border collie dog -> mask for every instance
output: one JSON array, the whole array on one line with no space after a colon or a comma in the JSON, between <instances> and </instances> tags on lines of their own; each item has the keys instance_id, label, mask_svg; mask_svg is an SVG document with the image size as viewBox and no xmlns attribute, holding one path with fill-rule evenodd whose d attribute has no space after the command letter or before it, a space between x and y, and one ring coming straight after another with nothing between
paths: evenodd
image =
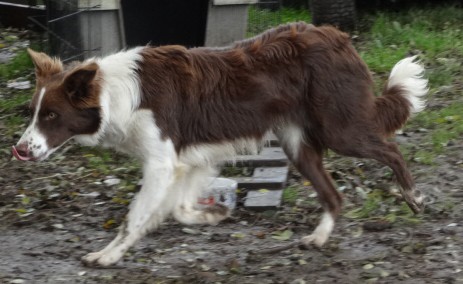
<instances>
[{"instance_id":1,"label":"border collie dog","mask_svg":"<svg viewBox=\"0 0 463 284\"><path fill-rule=\"evenodd\" d=\"M115 239L100 251L83 256L83 263L107 266L118 262L127 250L149 231L157 227L169 214L184 224L216 224L230 215L226 207L218 205L205 209L196 208L197 198L217 164L241 152L256 151L267 132L274 131L287 156L304 177L312 182L324 211L319 224L312 233L301 240L304 245L322 246L328 239L341 208L342 199L323 166L322 155L327 148L346 156L374 159L390 167L397 178L404 200L415 213L422 211L423 197L415 187L412 177L396 144L387 139L406 123L410 115L425 108L422 98L427 92L427 80L423 78L424 68L412 57L403 59L394 66L381 96L375 97L370 72L351 44L348 35L332 27L317 27L302 22L283 25L225 48L185 48L181 46L139 47L110 55L64 66L60 60L28 49L36 70L36 90L31 102L32 121L12 151L17 160L42 161L71 138L85 145L103 145L139 158L143 165L143 186L131 205L130 210Z\"/></svg>"}]
</instances>

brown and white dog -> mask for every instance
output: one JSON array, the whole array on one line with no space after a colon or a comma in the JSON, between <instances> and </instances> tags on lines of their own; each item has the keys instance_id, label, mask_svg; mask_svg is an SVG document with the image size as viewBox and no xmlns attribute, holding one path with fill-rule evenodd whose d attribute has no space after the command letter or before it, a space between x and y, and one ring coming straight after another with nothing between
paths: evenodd
<instances>
[{"instance_id":1,"label":"brown and white dog","mask_svg":"<svg viewBox=\"0 0 463 284\"><path fill-rule=\"evenodd\" d=\"M180 46L140 47L64 67L60 60L29 50L36 68L37 86L31 103L32 121L12 152L18 160L43 160L71 138L85 145L104 145L137 157L143 162L143 186L131 205L130 211L117 236L106 248L83 257L84 262L106 266L116 263L132 245L171 214L179 221L188 224L215 224L228 216L227 209L219 207L202 210L195 208L197 198L216 165L242 151L255 151L268 130L275 133L289 158L302 175L312 182L324 210L320 223L312 233L301 240L303 244L323 245L328 239L341 208L342 199L323 167L322 154L327 149L349 156L375 159L392 168L400 185L403 197L413 211L420 212L424 199L416 187L396 144L386 139L403 126L412 113L422 110L424 106L421 97L427 93L427 81L422 77L424 70L414 57L403 59L394 66L381 97L375 97L370 72L353 47L347 35L331 27L315 27L302 22L280 26L226 48L185 48Z\"/></svg>"}]
</instances>

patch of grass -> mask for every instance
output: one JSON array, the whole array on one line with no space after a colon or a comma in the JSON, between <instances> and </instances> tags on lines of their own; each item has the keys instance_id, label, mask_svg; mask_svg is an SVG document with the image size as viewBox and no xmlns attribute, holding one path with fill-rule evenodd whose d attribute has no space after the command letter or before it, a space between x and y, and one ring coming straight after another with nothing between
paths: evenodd
<instances>
[{"instance_id":1,"label":"patch of grass","mask_svg":"<svg viewBox=\"0 0 463 284\"><path fill-rule=\"evenodd\" d=\"M418 150L414 155L414 156L413 160L416 162L427 165L433 165L436 154L433 152L428 150L422 149L420 150Z\"/></svg>"},{"instance_id":2,"label":"patch of grass","mask_svg":"<svg viewBox=\"0 0 463 284\"><path fill-rule=\"evenodd\" d=\"M290 205L295 205L297 200L298 199L300 194L300 190L299 187L293 186L289 187L288 187L283 190L283 194L282 198L284 203Z\"/></svg>"},{"instance_id":3,"label":"patch of grass","mask_svg":"<svg viewBox=\"0 0 463 284\"><path fill-rule=\"evenodd\" d=\"M365 40L361 41L360 53L370 68L376 72L389 72L393 65L409 53L422 53L426 63L434 59L441 58L446 58L454 56L463 57L463 32L461 29L461 24L463 20L463 13L461 8L449 6L430 9L414 9L397 13L379 13L374 16L374 20L370 30L365 36ZM431 83L444 83L443 81L449 82L451 76L443 76L437 81L431 76Z\"/></svg>"},{"instance_id":4,"label":"patch of grass","mask_svg":"<svg viewBox=\"0 0 463 284\"><path fill-rule=\"evenodd\" d=\"M413 120L412 124L421 127L426 128L430 130L429 136L434 152L439 153L443 152L449 142L462 136L463 134L463 102L457 102L447 107L434 111L429 111L418 114Z\"/></svg>"},{"instance_id":5,"label":"patch of grass","mask_svg":"<svg viewBox=\"0 0 463 284\"><path fill-rule=\"evenodd\" d=\"M16 115L12 115L12 116L7 117L5 121L6 121L6 126L11 129L12 128L14 128L19 125L23 124L25 119L21 116Z\"/></svg>"},{"instance_id":6,"label":"patch of grass","mask_svg":"<svg viewBox=\"0 0 463 284\"><path fill-rule=\"evenodd\" d=\"M7 89L7 93L0 98L0 117L4 117L5 123L9 128L8 132L13 129L17 129L18 126L24 123L26 119L15 114L11 117L11 113L17 112L15 109L28 103L32 96L32 90L23 90ZM7 80L30 74L33 69L33 65L28 55L26 50L20 50L14 58L7 64L0 64L0 77L2 80Z\"/></svg>"},{"instance_id":7,"label":"patch of grass","mask_svg":"<svg viewBox=\"0 0 463 284\"><path fill-rule=\"evenodd\" d=\"M226 166L223 166L220 173L221 176L230 177L248 177L252 176L254 169L255 168L247 167L246 167Z\"/></svg>"},{"instance_id":8,"label":"patch of grass","mask_svg":"<svg viewBox=\"0 0 463 284\"><path fill-rule=\"evenodd\" d=\"M88 161L89 168L99 171L102 174L107 175L111 173L111 165L115 163L115 162L112 157L113 153L109 150L104 149L88 148L86 146L84 152L88 154L83 155Z\"/></svg>"},{"instance_id":9,"label":"patch of grass","mask_svg":"<svg viewBox=\"0 0 463 284\"><path fill-rule=\"evenodd\" d=\"M375 219L384 219L392 223L398 222L407 223L417 223L419 220L405 203L396 204L396 197L388 195L384 190L376 189L368 193L367 197L360 208L356 208L344 214L344 216L350 219L362 220Z\"/></svg>"},{"instance_id":10,"label":"patch of grass","mask_svg":"<svg viewBox=\"0 0 463 284\"><path fill-rule=\"evenodd\" d=\"M31 100L32 96L31 92L30 90L24 91L11 91L15 93L14 94L5 98L0 98L0 112L5 112L5 113L13 111L16 108L27 103Z\"/></svg>"},{"instance_id":11,"label":"patch of grass","mask_svg":"<svg viewBox=\"0 0 463 284\"><path fill-rule=\"evenodd\" d=\"M303 21L310 23L311 21L311 17L308 11L303 9L285 8L276 11L272 11L268 9L260 9L254 6L249 7L248 22L248 27L247 36L250 37L254 36L262 32L267 29L286 23L290 22Z\"/></svg>"},{"instance_id":12,"label":"patch of grass","mask_svg":"<svg viewBox=\"0 0 463 284\"><path fill-rule=\"evenodd\" d=\"M13 78L22 76L26 72L30 72L33 67L33 64L26 50L20 50L13 59L9 63L0 65L0 77L5 78L8 80Z\"/></svg>"}]
</instances>

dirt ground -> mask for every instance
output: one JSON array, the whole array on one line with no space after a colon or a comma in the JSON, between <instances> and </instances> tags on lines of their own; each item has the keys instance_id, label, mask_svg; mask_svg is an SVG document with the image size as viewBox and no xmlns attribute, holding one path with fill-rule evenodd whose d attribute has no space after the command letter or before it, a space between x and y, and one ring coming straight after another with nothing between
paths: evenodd
<instances>
[{"instance_id":1,"label":"dirt ground","mask_svg":"<svg viewBox=\"0 0 463 284\"><path fill-rule=\"evenodd\" d=\"M106 154L101 158L96 150L74 146L65 147L47 161L39 163L25 163L11 159L10 148L17 140L25 125L12 132L6 129L8 124L1 122L0 127L0 274L0 283L268 283L463 283L463 191L463 142L461 138L448 144L444 153L436 156L432 166L409 160L418 188L428 196L425 213L413 217L395 193L396 186L389 170L376 162L339 157L330 153L325 164L345 197L344 210L328 243L322 249L293 247L269 253L268 248L286 245L313 231L321 211L310 184L304 181L293 171L289 177L293 196L286 196L284 205L278 211L252 212L239 206L230 219L216 226L201 226L187 227L170 219L131 249L116 266L108 268L85 267L80 261L81 256L104 247L117 234L117 226L127 211L127 204L138 189L139 171L136 163L123 156ZM417 125L408 127L397 139L400 144L418 148L428 143L423 139L425 131ZM437 109L448 102L435 95L430 97L429 107ZM1 82L2 96L15 95ZM368 216L360 216L359 208L364 208ZM25 110L18 106L12 113L21 113ZM379 191L377 199L371 192ZM10 113L0 113L4 119Z\"/></svg>"},{"instance_id":2,"label":"dirt ground","mask_svg":"<svg viewBox=\"0 0 463 284\"><path fill-rule=\"evenodd\" d=\"M10 159L9 155L2 155L0 206L0 283L120 283L262 283L353 283L366 282L389 283L462 283L463 279L463 211L460 205L463 195L459 188L463 178L461 168L463 147L461 143L450 148L448 154L439 157L438 167L426 167L411 165L419 188L428 194L429 200L425 214L419 216L419 223L388 223L374 218L358 220L341 217L331 238L323 249L302 249L298 247L267 254L258 253L274 246L282 246L307 234L315 227L319 206L303 205L286 206L275 212L255 213L238 208L231 219L215 227L209 226L186 227L170 219L131 250L117 266L105 269L84 267L78 259L88 252L101 248L115 236L117 224L126 212L126 206L115 201L117 185L108 185L104 182L112 179L86 168L86 163L77 147L68 150L65 157L58 153L50 162L36 163L24 163ZM385 168L373 162L365 162L362 167L368 179L377 181L377 187L392 187L393 183L384 177ZM356 170L358 161L335 157L326 161L332 173L344 172L348 175ZM356 194L346 191L346 207L358 207ZM289 230L295 233L287 240L274 240L275 232ZM9 137L2 137L2 147L15 142ZM115 178L124 178L123 170L114 169ZM294 174L291 180L298 185L298 177ZM407 143L414 143L409 137Z\"/></svg>"}]
</instances>

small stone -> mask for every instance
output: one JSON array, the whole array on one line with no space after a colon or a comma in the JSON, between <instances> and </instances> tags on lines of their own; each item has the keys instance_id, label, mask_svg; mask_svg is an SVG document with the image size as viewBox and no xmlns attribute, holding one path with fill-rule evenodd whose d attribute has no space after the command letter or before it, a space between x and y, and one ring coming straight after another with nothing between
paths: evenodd
<instances>
[{"instance_id":1,"label":"small stone","mask_svg":"<svg viewBox=\"0 0 463 284\"><path fill-rule=\"evenodd\" d=\"M111 186L119 184L121 181L120 179L116 178L109 178L105 180L104 179L104 184L108 186Z\"/></svg>"},{"instance_id":2,"label":"small stone","mask_svg":"<svg viewBox=\"0 0 463 284\"><path fill-rule=\"evenodd\" d=\"M86 193L80 194L79 192L78 196L87 197L95 198L101 195L100 194L100 193L95 191L90 193Z\"/></svg>"},{"instance_id":3,"label":"small stone","mask_svg":"<svg viewBox=\"0 0 463 284\"><path fill-rule=\"evenodd\" d=\"M362 267L364 270L369 270L375 267L374 266L374 265L370 263L365 265Z\"/></svg>"},{"instance_id":4,"label":"small stone","mask_svg":"<svg viewBox=\"0 0 463 284\"><path fill-rule=\"evenodd\" d=\"M209 252L205 251L195 251L194 254L201 256L207 255Z\"/></svg>"},{"instance_id":5,"label":"small stone","mask_svg":"<svg viewBox=\"0 0 463 284\"><path fill-rule=\"evenodd\" d=\"M31 87L30 81L17 81L15 82L11 82L7 84L7 87L10 88L22 90L30 89Z\"/></svg>"},{"instance_id":6,"label":"small stone","mask_svg":"<svg viewBox=\"0 0 463 284\"><path fill-rule=\"evenodd\" d=\"M388 277L390 274L391 273L385 270L382 270L381 268L380 272L380 276L383 278Z\"/></svg>"},{"instance_id":7,"label":"small stone","mask_svg":"<svg viewBox=\"0 0 463 284\"><path fill-rule=\"evenodd\" d=\"M211 270L211 267L208 266L204 264L203 263L200 267L201 270L203 271L207 271Z\"/></svg>"},{"instance_id":8,"label":"small stone","mask_svg":"<svg viewBox=\"0 0 463 284\"><path fill-rule=\"evenodd\" d=\"M228 275L228 272L226 271L217 271L216 274L220 276L223 276Z\"/></svg>"},{"instance_id":9,"label":"small stone","mask_svg":"<svg viewBox=\"0 0 463 284\"><path fill-rule=\"evenodd\" d=\"M63 229L64 227L64 225L62 224L54 224L51 226L57 229Z\"/></svg>"},{"instance_id":10,"label":"small stone","mask_svg":"<svg viewBox=\"0 0 463 284\"><path fill-rule=\"evenodd\" d=\"M399 279L407 279L411 277L403 271L399 271L398 275Z\"/></svg>"},{"instance_id":11,"label":"small stone","mask_svg":"<svg viewBox=\"0 0 463 284\"><path fill-rule=\"evenodd\" d=\"M201 234L201 231L194 229L188 228L184 227L186 228L182 228L182 232L193 235L197 235Z\"/></svg>"},{"instance_id":12,"label":"small stone","mask_svg":"<svg viewBox=\"0 0 463 284\"><path fill-rule=\"evenodd\" d=\"M79 273L78 271L78 276L83 276L88 272L84 271L80 271Z\"/></svg>"},{"instance_id":13,"label":"small stone","mask_svg":"<svg viewBox=\"0 0 463 284\"><path fill-rule=\"evenodd\" d=\"M405 245L407 246L402 247L401 252L406 253L412 253L413 251L413 247L409 245Z\"/></svg>"}]
</instances>

